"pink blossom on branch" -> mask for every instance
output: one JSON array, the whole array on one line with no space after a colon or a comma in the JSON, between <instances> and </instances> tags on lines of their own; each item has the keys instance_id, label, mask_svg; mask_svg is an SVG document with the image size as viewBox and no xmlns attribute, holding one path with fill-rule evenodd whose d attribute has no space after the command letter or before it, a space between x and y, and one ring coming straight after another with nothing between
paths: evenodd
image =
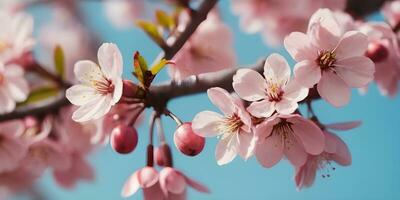
<instances>
[{"instance_id":1,"label":"pink blossom on branch","mask_svg":"<svg viewBox=\"0 0 400 200\"><path fill-rule=\"evenodd\" d=\"M98 119L102 117L110 111L111 107L119 101L122 95L123 84L122 79L123 65L122 56L117 46L111 43L104 43L99 49L98 54L98 58L100 66L93 62L88 60L76 62L74 70L76 78L79 80L80 84L73 86L66 91L66 97L71 103L80 107L76 110L72 116L73 119L78 122L83 122Z\"/></svg>"},{"instance_id":2,"label":"pink blossom on branch","mask_svg":"<svg viewBox=\"0 0 400 200\"><path fill-rule=\"evenodd\" d=\"M295 66L294 72L296 81L303 86L311 88L317 83L317 89L322 98L337 107L344 106L350 101L351 87L360 88L366 86L369 82L373 80L375 68L373 62L364 55L367 49L368 42L367 36L358 31L352 31L344 32L338 21L330 10L326 9L320 9L311 17L307 33L294 32L285 38L284 44L286 49L294 59L298 62Z\"/></svg>"},{"instance_id":3,"label":"pink blossom on branch","mask_svg":"<svg viewBox=\"0 0 400 200\"><path fill-rule=\"evenodd\" d=\"M366 55L370 57L375 63L375 69L374 80L378 86L379 89L383 95L387 95L393 97L398 91L398 86L400 79L400 54L399 50L398 39L396 35L393 31L391 27L384 23L366 22L359 26L358 29L362 32L368 36L369 45L368 46L368 51Z\"/></svg>"},{"instance_id":4,"label":"pink blossom on branch","mask_svg":"<svg viewBox=\"0 0 400 200\"><path fill-rule=\"evenodd\" d=\"M325 146L324 150L321 154L317 155L309 155L305 164L301 166L297 166L296 169L295 181L298 189L301 189L305 187L310 187L314 183L317 171L319 170L327 174L322 174L323 177L330 177L330 172L336 169L333 165L333 161L342 166L347 166L351 164L351 154L347 146L342 139L341 139L335 134L329 130L341 130L339 131L349 130L358 127L360 124L360 122L355 121L353 122L342 123L327 125L325 125L324 136L325 134Z\"/></svg>"},{"instance_id":5,"label":"pink blossom on branch","mask_svg":"<svg viewBox=\"0 0 400 200\"><path fill-rule=\"evenodd\" d=\"M286 0L232 0L232 9L234 13L240 17L240 25L243 30L249 33L255 33L260 32L266 42L271 45L280 45L286 35L294 31L305 31L307 28L307 24L308 20L313 13L320 8L329 8L333 10L344 10L346 4L346 0L304 0L300 1Z\"/></svg>"},{"instance_id":6,"label":"pink blossom on branch","mask_svg":"<svg viewBox=\"0 0 400 200\"><path fill-rule=\"evenodd\" d=\"M235 91L242 99L253 102L247 109L253 116L261 118L271 116L276 111L281 114L292 114L298 107L298 102L304 99L308 94L308 88L301 87L301 86L292 80L290 78L291 70L285 58L278 54L272 54L267 59L264 66L264 77L254 70L248 69L239 69L233 79L233 87Z\"/></svg>"},{"instance_id":7,"label":"pink blossom on branch","mask_svg":"<svg viewBox=\"0 0 400 200\"><path fill-rule=\"evenodd\" d=\"M24 158L27 153L27 144L21 140L20 136L24 130L24 125L21 121L18 120L14 121L5 122L0 124L0 158L1 162L0 167L0 173L6 172L14 170L18 166L20 161Z\"/></svg>"},{"instance_id":8,"label":"pink blossom on branch","mask_svg":"<svg viewBox=\"0 0 400 200\"><path fill-rule=\"evenodd\" d=\"M25 13L13 13L9 11L0 10L0 23L2 27L0 31L0 61L9 62L18 59L26 53L31 51L35 43L32 35L33 31L33 18L29 15Z\"/></svg>"},{"instance_id":9,"label":"pink blossom on branch","mask_svg":"<svg viewBox=\"0 0 400 200\"><path fill-rule=\"evenodd\" d=\"M223 165L232 161L238 153L245 160L252 156L255 144L255 138L252 132L252 120L250 115L246 110L243 104L240 100L233 97L225 90L221 88L210 88L207 92L211 102L222 111L223 115L210 111L202 111L195 116L192 122L193 131L197 134L203 137L209 137L220 136L220 140L216 147L215 156L219 165Z\"/></svg>"},{"instance_id":10,"label":"pink blossom on branch","mask_svg":"<svg viewBox=\"0 0 400 200\"><path fill-rule=\"evenodd\" d=\"M297 114L292 115L275 115L268 119L267 119L256 127L255 132L258 141L255 150L255 155L260 163L265 167L270 168L279 162L284 156L295 166L301 166L306 162L308 154L314 155L318 155L324 150L324 136L321 129L313 122L304 118Z\"/></svg>"},{"instance_id":11,"label":"pink blossom on branch","mask_svg":"<svg viewBox=\"0 0 400 200\"><path fill-rule=\"evenodd\" d=\"M386 2L384 6L382 8L382 13L392 28L397 27L398 27L400 22L400 1L398 0L393 0L395 1L390 1Z\"/></svg>"},{"instance_id":12,"label":"pink blossom on branch","mask_svg":"<svg viewBox=\"0 0 400 200\"><path fill-rule=\"evenodd\" d=\"M0 60L0 114L8 113L14 110L17 102L21 102L25 100L28 96L29 92L29 87L27 82L24 76L24 70L18 65L12 64L4 65Z\"/></svg>"},{"instance_id":13,"label":"pink blossom on branch","mask_svg":"<svg viewBox=\"0 0 400 200\"><path fill-rule=\"evenodd\" d=\"M145 1L141 0L117 0L119 1L111 0L105 0L103 3L104 11L106 16L110 22L118 28L122 29L124 28L133 27L134 24L136 19L137 19L143 14Z\"/></svg>"},{"instance_id":14,"label":"pink blossom on branch","mask_svg":"<svg viewBox=\"0 0 400 200\"><path fill-rule=\"evenodd\" d=\"M222 22L217 13L211 11L208 15L206 20L202 22L193 35L189 39L182 48L173 58L175 64L169 66L169 73L172 79L179 81L192 75L196 75L204 73L213 72L234 67L236 63L236 57L233 46L233 34L227 25ZM180 23L178 26L178 30L182 30L187 24L189 18L188 13L182 12L180 19Z\"/></svg>"}]
</instances>

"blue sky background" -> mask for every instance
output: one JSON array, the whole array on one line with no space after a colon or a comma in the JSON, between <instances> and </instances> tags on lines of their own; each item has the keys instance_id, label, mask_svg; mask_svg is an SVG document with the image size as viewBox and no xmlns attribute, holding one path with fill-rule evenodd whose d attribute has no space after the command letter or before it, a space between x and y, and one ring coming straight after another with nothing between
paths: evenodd
<instances>
[{"instance_id":1,"label":"blue sky background","mask_svg":"<svg viewBox=\"0 0 400 200\"><path fill-rule=\"evenodd\" d=\"M349 167L345 168L339 167L331 174L331 178L324 179L319 176L312 188L297 191L293 180L294 170L286 160L271 169L265 169L258 164L254 157L246 162L238 158L230 164L222 167L217 165L214 156L214 151L217 140L216 138L207 139L205 150L197 157L186 157L173 148L176 168L181 169L189 176L207 185L211 190L212 194L201 194L189 189L189 199L204 200L218 200L229 199L233 200L250 199L280 199L311 200L358 199L362 200L377 199L400 199L400 120L398 116L400 102L398 96L392 99L380 95L376 87L372 85L366 95L360 95L357 91L353 92L351 103L344 108L336 109L324 102L320 101L314 104L316 112L321 121L327 123L354 120L363 120L363 125L359 128L348 132L338 133L348 145L352 153L354 163ZM64 190L56 185L49 173L40 180L39 185L42 191L47 195L49 200L84 200L88 199L111 200L123 199L119 195L122 186L126 178L137 169L143 167L145 163L145 146L148 140L147 134L148 128L146 121L139 129L139 145L135 152L127 156L123 156L116 153L108 146L99 151L92 156L91 161L96 169L96 181L92 183L81 183L73 190ZM123 31L114 29L105 18L100 3L94 2L86 2L83 7L90 25L102 38L103 42L114 42L121 48L125 61L125 76L129 77L131 66L131 55L137 49L150 61L156 57L160 50L141 31L134 29ZM222 16L232 29L235 37L235 47L240 64L250 64L274 52L282 53L290 60L287 53L281 48L274 49L266 46L258 35L248 35L241 32L238 26L238 19L230 13L229 1L221 1ZM209 102L207 96L203 94L174 100L169 105L169 109L185 121L191 121L195 114L203 110L217 110ZM31 10L39 25L46 21L47 15L42 7ZM168 139L172 144L172 137L176 124L167 118L163 118ZM156 79L161 82L168 79L165 72ZM143 199L140 193L130 199ZM372 17L376 20L380 17Z\"/></svg>"}]
</instances>

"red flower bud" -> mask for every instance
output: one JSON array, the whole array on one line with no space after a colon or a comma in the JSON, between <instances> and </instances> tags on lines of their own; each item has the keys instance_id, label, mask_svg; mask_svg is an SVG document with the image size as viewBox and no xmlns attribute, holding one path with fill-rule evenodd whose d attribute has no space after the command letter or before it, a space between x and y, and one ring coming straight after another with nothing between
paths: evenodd
<instances>
[{"instance_id":1,"label":"red flower bud","mask_svg":"<svg viewBox=\"0 0 400 200\"><path fill-rule=\"evenodd\" d=\"M163 143L160 146L155 149L154 153L154 157L155 161L158 166L167 166L171 167L172 163L172 156L171 151L168 145L169 144Z\"/></svg>"},{"instance_id":2,"label":"red flower bud","mask_svg":"<svg viewBox=\"0 0 400 200\"><path fill-rule=\"evenodd\" d=\"M199 154L203 149L205 144L205 138L198 135L194 133L192 129L191 124L190 122L185 122L187 123L184 123L178 127L174 134L174 142L177 148L184 154L190 156L195 156Z\"/></svg>"},{"instance_id":3,"label":"red flower bud","mask_svg":"<svg viewBox=\"0 0 400 200\"><path fill-rule=\"evenodd\" d=\"M388 48L381 43L379 42L373 42L368 44L368 48L366 54L366 56L370 58L374 63L383 61L388 58L389 54L389 52Z\"/></svg>"},{"instance_id":4,"label":"red flower bud","mask_svg":"<svg viewBox=\"0 0 400 200\"><path fill-rule=\"evenodd\" d=\"M127 154L131 152L136 148L138 141L138 136L137 132L135 128L124 125L123 126L122 124L117 126L112 130L111 135L111 145L113 149L117 152L121 154Z\"/></svg>"},{"instance_id":5,"label":"red flower bud","mask_svg":"<svg viewBox=\"0 0 400 200\"><path fill-rule=\"evenodd\" d=\"M133 98L137 98L137 94L139 90L139 87L131 81L127 80L123 80L123 95L124 97Z\"/></svg>"}]
</instances>

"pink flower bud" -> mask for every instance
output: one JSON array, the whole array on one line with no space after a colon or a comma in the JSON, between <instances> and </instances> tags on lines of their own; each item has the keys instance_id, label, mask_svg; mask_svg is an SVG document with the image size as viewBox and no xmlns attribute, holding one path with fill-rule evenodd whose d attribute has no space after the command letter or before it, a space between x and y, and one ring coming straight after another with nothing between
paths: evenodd
<instances>
[{"instance_id":1,"label":"pink flower bud","mask_svg":"<svg viewBox=\"0 0 400 200\"><path fill-rule=\"evenodd\" d=\"M155 161L158 166L165 166L165 162L166 162L165 158L165 154L164 154L162 146L158 146L160 147L156 147L154 151L154 157Z\"/></svg>"},{"instance_id":2,"label":"pink flower bud","mask_svg":"<svg viewBox=\"0 0 400 200\"><path fill-rule=\"evenodd\" d=\"M111 145L113 149L117 152L121 154L127 154L131 152L136 148L138 141L138 136L137 132L135 128L124 125L123 126L122 124L117 126L112 130L111 135Z\"/></svg>"},{"instance_id":3,"label":"pink flower bud","mask_svg":"<svg viewBox=\"0 0 400 200\"><path fill-rule=\"evenodd\" d=\"M187 123L184 123L178 127L174 134L174 142L177 148L184 154L190 156L195 156L199 154L203 149L205 144L205 138L195 134L193 130L190 122L185 122Z\"/></svg>"},{"instance_id":4,"label":"pink flower bud","mask_svg":"<svg viewBox=\"0 0 400 200\"><path fill-rule=\"evenodd\" d=\"M144 91L137 85L131 81L127 80L123 80L123 97L132 98L144 98Z\"/></svg>"},{"instance_id":5,"label":"pink flower bud","mask_svg":"<svg viewBox=\"0 0 400 200\"><path fill-rule=\"evenodd\" d=\"M366 56L370 58L373 62L380 62L384 60L389 56L389 52L387 47L385 47L382 43L378 42L371 42L373 43L369 43L368 48L366 54Z\"/></svg>"}]
</instances>

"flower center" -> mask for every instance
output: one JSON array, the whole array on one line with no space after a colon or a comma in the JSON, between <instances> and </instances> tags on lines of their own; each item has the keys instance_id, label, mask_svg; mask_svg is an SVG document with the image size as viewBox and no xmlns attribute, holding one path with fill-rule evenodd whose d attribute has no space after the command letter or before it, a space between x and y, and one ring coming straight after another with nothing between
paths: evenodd
<instances>
[{"instance_id":1,"label":"flower center","mask_svg":"<svg viewBox=\"0 0 400 200\"><path fill-rule=\"evenodd\" d=\"M101 94L105 95L113 92L115 87L111 80L104 78L102 79L104 80L93 80L92 83L93 86L96 90L98 92Z\"/></svg>"},{"instance_id":2,"label":"flower center","mask_svg":"<svg viewBox=\"0 0 400 200\"><path fill-rule=\"evenodd\" d=\"M221 121L219 122L217 127L217 131L223 135L222 137L224 138L232 134L233 133L237 133L238 131L244 124L241 120L240 117L235 114L234 115L230 117L226 117Z\"/></svg>"},{"instance_id":3,"label":"flower center","mask_svg":"<svg viewBox=\"0 0 400 200\"><path fill-rule=\"evenodd\" d=\"M272 83L268 84L268 87L266 92L269 100L271 102L275 101L279 101L281 100L283 95L283 91L280 86L279 84L275 83Z\"/></svg>"},{"instance_id":4,"label":"flower center","mask_svg":"<svg viewBox=\"0 0 400 200\"><path fill-rule=\"evenodd\" d=\"M279 140L277 141L281 144L282 143L287 150L291 150L289 149L295 144L296 140L296 139L293 133L293 129L291 127L292 123L288 122L287 121L282 119L282 121L275 125L274 126L272 132L272 134L276 135L281 138L280 142ZM278 147L278 144L275 144L275 147Z\"/></svg>"},{"instance_id":5,"label":"flower center","mask_svg":"<svg viewBox=\"0 0 400 200\"><path fill-rule=\"evenodd\" d=\"M318 52L318 57L316 61L319 66L324 70L329 68L334 67L334 65L336 61L336 55L334 51L327 51L323 50Z\"/></svg>"}]
</instances>

